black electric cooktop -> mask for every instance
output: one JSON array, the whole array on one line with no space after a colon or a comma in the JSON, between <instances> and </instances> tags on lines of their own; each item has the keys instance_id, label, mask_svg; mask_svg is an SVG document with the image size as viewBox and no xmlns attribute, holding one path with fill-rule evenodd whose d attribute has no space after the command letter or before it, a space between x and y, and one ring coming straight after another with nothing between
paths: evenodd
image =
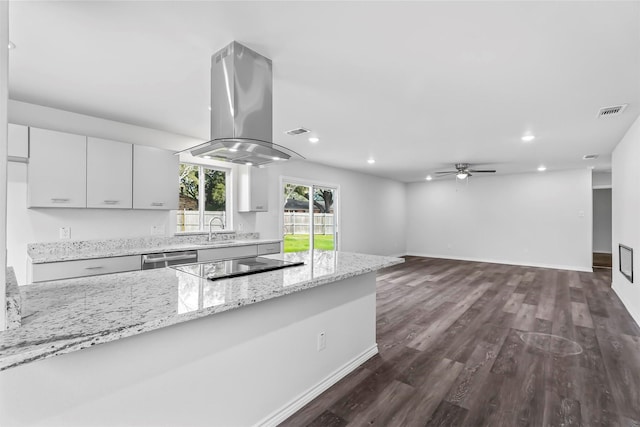
<instances>
[{"instance_id":1,"label":"black electric cooktop","mask_svg":"<svg viewBox=\"0 0 640 427\"><path fill-rule=\"evenodd\" d=\"M296 266L305 265L302 261L296 262L286 261L262 257L251 257L247 258L190 264L170 267L174 269L186 273L211 280L217 280L227 278L254 274Z\"/></svg>"}]
</instances>

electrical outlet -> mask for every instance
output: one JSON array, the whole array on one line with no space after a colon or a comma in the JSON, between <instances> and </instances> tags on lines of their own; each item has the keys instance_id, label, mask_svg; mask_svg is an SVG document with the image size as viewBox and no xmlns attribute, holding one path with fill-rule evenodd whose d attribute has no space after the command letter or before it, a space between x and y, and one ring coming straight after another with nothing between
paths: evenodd
<instances>
[{"instance_id":1,"label":"electrical outlet","mask_svg":"<svg viewBox=\"0 0 640 427\"><path fill-rule=\"evenodd\" d=\"M70 231L70 227L60 227L59 230L59 238L62 239L69 239L71 238Z\"/></svg>"},{"instance_id":2,"label":"electrical outlet","mask_svg":"<svg viewBox=\"0 0 640 427\"><path fill-rule=\"evenodd\" d=\"M164 235L165 233L165 229L164 225L153 225L155 226L151 226L151 235L153 236Z\"/></svg>"},{"instance_id":3,"label":"electrical outlet","mask_svg":"<svg viewBox=\"0 0 640 427\"><path fill-rule=\"evenodd\" d=\"M324 350L326 347L326 333L323 331L319 333L317 339L317 350L320 351Z\"/></svg>"},{"instance_id":4,"label":"electrical outlet","mask_svg":"<svg viewBox=\"0 0 640 427\"><path fill-rule=\"evenodd\" d=\"M244 227L244 224L240 222L239 222L237 226L238 231L243 231Z\"/></svg>"}]
</instances>

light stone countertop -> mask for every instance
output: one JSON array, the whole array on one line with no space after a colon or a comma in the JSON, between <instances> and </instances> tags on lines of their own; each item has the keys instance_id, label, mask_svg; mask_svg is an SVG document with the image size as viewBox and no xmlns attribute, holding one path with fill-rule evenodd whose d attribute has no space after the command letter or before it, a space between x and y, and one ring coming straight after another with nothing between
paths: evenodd
<instances>
[{"instance_id":1,"label":"light stone countertop","mask_svg":"<svg viewBox=\"0 0 640 427\"><path fill-rule=\"evenodd\" d=\"M273 255L267 257L295 261L304 261L306 265L223 280L211 281L167 268L113 274L40 283L20 287L22 302L22 326L0 332L0 371L33 361L79 350L84 348L218 313L363 274L404 262L402 258L317 250L316 251Z\"/></svg>"},{"instance_id":2,"label":"light stone countertop","mask_svg":"<svg viewBox=\"0 0 640 427\"><path fill-rule=\"evenodd\" d=\"M215 239L210 242L206 242L206 234L179 235L171 237L128 238L118 239L76 241L61 241L46 243L36 243L28 245L28 254L33 264L88 259L147 254L166 252L250 245L281 242L282 239L259 239L256 233L237 234L233 233L219 233L214 235Z\"/></svg>"},{"instance_id":3,"label":"light stone countertop","mask_svg":"<svg viewBox=\"0 0 640 427\"><path fill-rule=\"evenodd\" d=\"M7 267L5 279L6 287L6 311L7 329L12 329L21 326L21 299L20 292L15 273L12 267Z\"/></svg>"}]
</instances>

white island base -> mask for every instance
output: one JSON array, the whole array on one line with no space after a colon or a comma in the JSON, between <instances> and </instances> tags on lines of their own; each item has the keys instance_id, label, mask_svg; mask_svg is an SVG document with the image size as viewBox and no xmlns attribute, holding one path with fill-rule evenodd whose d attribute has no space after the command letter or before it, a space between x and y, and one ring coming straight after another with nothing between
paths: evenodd
<instances>
[{"instance_id":1,"label":"white island base","mask_svg":"<svg viewBox=\"0 0 640 427\"><path fill-rule=\"evenodd\" d=\"M376 353L376 326L375 271L213 315L58 356L28 363L0 372L0 426L229 426L277 425ZM326 348L318 352L318 334L325 331Z\"/></svg>"}]
</instances>

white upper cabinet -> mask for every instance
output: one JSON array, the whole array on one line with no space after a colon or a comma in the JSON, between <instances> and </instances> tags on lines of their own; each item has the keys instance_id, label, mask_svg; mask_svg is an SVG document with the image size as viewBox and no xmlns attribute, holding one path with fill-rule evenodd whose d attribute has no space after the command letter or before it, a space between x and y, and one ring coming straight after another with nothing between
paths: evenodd
<instances>
[{"instance_id":1,"label":"white upper cabinet","mask_svg":"<svg viewBox=\"0 0 640 427\"><path fill-rule=\"evenodd\" d=\"M128 209L132 208L133 149L131 144L97 138L87 137L87 208L105 208Z\"/></svg>"},{"instance_id":2,"label":"white upper cabinet","mask_svg":"<svg viewBox=\"0 0 640 427\"><path fill-rule=\"evenodd\" d=\"M28 169L28 207L55 207L82 208L86 207L86 137L72 134L35 128L30 128L30 155Z\"/></svg>"},{"instance_id":3,"label":"white upper cabinet","mask_svg":"<svg viewBox=\"0 0 640 427\"><path fill-rule=\"evenodd\" d=\"M179 157L170 151L146 146L134 145L133 156L133 209L140 209L177 210L179 193Z\"/></svg>"},{"instance_id":4,"label":"white upper cabinet","mask_svg":"<svg viewBox=\"0 0 640 427\"><path fill-rule=\"evenodd\" d=\"M268 170L265 168L261 168L253 166L245 166L243 165L239 167L238 194L238 212L263 212L268 210Z\"/></svg>"},{"instance_id":5,"label":"white upper cabinet","mask_svg":"<svg viewBox=\"0 0 640 427\"><path fill-rule=\"evenodd\" d=\"M7 153L8 157L20 158L24 159L29 157L29 150L28 146L29 142L28 137L29 139L28 127L26 126L14 124L8 124L8 151Z\"/></svg>"}]
</instances>

